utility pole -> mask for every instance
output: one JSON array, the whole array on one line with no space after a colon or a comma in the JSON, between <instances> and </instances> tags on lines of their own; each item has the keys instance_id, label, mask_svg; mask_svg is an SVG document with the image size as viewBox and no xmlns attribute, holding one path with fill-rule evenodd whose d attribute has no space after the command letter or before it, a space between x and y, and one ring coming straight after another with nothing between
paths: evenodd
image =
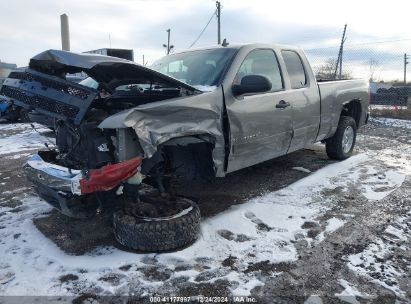
<instances>
[{"instance_id":1,"label":"utility pole","mask_svg":"<svg viewBox=\"0 0 411 304\"><path fill-rule=\"evenodd\" d=\"M405 52L404 57L404 86L408 85L407 84L406 76L407 70L407 66L409 63L408 61L409 57Z\"/></svg>"},{"instance_id":2,"label":"utility pole","mask_svg":"<svg viewBox=\"0 0 411 304\"><path fill-rule=\"evenodd\" d=\"M167 45L163 44L163 48L164 46L167 50L167 55L169 54L171 49L174 48L174 45L170 45L170 34L171 30L169 29L168 29L165 31L169 34L168 35Z\"/></svg>"},{"instance_id":3,"label":"utility pole","mask_svg":"<svg viewBox=\"0 0 411 304\"><path fill-rule=\"evenodd\" d=\"M167 56L170 52L170 31L172 30L168 29L167 31L168 35L167 46Z\"/></svg>"},{"instance_id":4,"label":"utility pole","mask_svg":"<svg viewBox=\"0 0 411 304\"><path fill-rule=\"evenodd\" d=\"M334 74L334 79L336 79L337 73L338 70L339 72L339 79L342 79L342 62L343 50L343 46L345 42L346 38L345 36L346 32L347 24L345 24L344 28L341 42L338 56L336 64L336 66Z\"/></svg>"},{"instance_id":5,"label":"utility pole","mask_svg":"<svg viewBox=\"0 0 411 304\"><path fill-rule=\"evenodd\" d=\"M61 26L61 34L62 46L62 50L69 51L70 51L70 42L69 19L67 14L63 14L60 16Z\"/></svg>"},{"instance_id":6,"label":"utility pole","mask_svg":"<svg viewBox=\"0 0 411 304\"><path fill-rule=\"evenodd\" d=\"M220 23L221 11L221 3L218 1L216 1L217 13L218 32L218 45L222 44L221 43L221 27Z\"/></svg>"}]
</instances>

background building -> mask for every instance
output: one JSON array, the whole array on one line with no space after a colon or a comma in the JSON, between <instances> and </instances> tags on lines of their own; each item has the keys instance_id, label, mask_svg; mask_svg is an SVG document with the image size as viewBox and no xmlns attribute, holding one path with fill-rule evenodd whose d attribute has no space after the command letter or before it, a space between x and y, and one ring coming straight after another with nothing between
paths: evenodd
<instances>
[{"instance_id":1,"label":"background building","mask_svg":"<svg viewBox=\"0 0 411 304\"><path fill-rule=\"evenodd\" d=\"M121 49L107 48L103 48L101 49L93 50L85 52L86 53L91 53L109 56L116 57L132 61L134 61L134 54L132 49Z\"/></svg>"},{"instance_id":2,"label":"background building","mask_svg":"<svg viewBox=\"0 0 411 304\"><path fill-rule=\"evenodd\" d=\"M3 81L5 77L6 78L12 70L17 68L17 66L18 65L9 63L1 62L0 60L0 86Z\"/></svg>"}]
</instances>

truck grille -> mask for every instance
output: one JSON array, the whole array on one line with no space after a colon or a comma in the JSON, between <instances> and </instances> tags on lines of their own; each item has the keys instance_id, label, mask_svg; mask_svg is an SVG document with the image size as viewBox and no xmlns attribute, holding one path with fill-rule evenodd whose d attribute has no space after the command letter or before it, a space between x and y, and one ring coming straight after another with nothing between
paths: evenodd
<instances>
[{"instance_id":1,"label":"truck grille","mask_svg":"<svg viewBox=\"0 0 411 304\"><path fill-rule=\"evenodd\" d=\"M8 78L4 81L0 94L4 95L9 98L11 102L30 111L37 111L44 115L58 119L70 119L78 126L85 116L91 104L97 95L98 91L58 77L30 69L23 69L10 73Z\"/></svg>"},{"instance_id":2,"label":"truck grille","mask_svg":"<svg viewBox=\"0 0 411 304\"><path fill-rule=\"evenodd\" d=\"M67 104L60 103L49 98L36 95L31 96L27 95L24 91L6 86L3 86L1 90L1 94L6 96L12 99L16 99L30 106L60 115L64 116L71 119L75 119L76 115L78 114L79 110L78 108L66 105Z\"/></svg>"},{"instance_id":3,"label":"truck grille","mask_svg":"<svg viewBox=\"0 0 411 304\"><path fill-rule=\"evenodd\" d=\"M41 83L42 86L55 89L55 90L63 92L76 97L83 100L87 99L89 96L89 92L80 88L72 86L68 86L67 84L62 84L58 82L36 75L25 72L11 72L8 77L14 79L24 80L29 81L35 81Z\"/></svg>"}]
</instances>

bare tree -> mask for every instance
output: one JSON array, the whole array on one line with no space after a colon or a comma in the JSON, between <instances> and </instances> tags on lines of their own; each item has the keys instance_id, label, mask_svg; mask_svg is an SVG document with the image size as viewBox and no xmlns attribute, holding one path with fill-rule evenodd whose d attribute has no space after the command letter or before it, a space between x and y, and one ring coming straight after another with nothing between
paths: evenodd
<instances>
[{"instance_id":1,"label":"bare tree","mask_svg":"<svg viewBox=\"0 0 411 304\"><path fill-rule=\"evenodd\" d=\"M325 80L333 80L335 79L336 61L334 58L328 58L322 65L317 68L316 78L318 79ZM350 73L346 71L342 73L342 79L348 79L352 78Z\"/></svg>"},{"instance_id":2,"label":"bare tree","mask_svg":"<svg viewBox=\"0 0 411 304\"><path fill-rule=\"evenodd\" d=\"M369 67L369 82L374 81L374 75L376 71L379 67L380 65L378 61L379 60L373 59L375 58L370 58L367 62L367 63Z\"/></svg>"}]
</instances>

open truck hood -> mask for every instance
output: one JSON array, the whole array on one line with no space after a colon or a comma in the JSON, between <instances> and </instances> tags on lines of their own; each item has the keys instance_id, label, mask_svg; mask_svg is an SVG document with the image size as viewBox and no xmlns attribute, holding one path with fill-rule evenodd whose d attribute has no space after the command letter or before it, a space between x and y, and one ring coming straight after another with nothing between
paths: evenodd
<instances>
[{"instance_id":1,"label":"open truck hood","mask_svg":"<svg viewBox=\"0 0 411 304\"><path fill-rule=\"evenodd\" d=\"M98 94L97 90L64 79L66 73L84 72L110 89L114 88L120 83L128 82L133 83L159 83L166 87L178 88L184 96L198 95L201 91L181 81L136 63L119 58L94 54L81 54L57 50L48 50L37 55L30 60L29 68L13 71L5 81L0 91L0 95L7 96L17 105L30 110L35 110L40 113L58 119L71 119L76 124L80 124L91 104Z\"/></svg>"},{"instance_id":2,"label":"open truck hood","mask_svg":"<svg viewBox=\"0 0 411 304\"><path fill-rule=\"evenodd\" d=\"M127 79L132 79L138 81L158 81L169 85L186 89L193 93L201 91L187 84L167 75L161 73L149 68L127 60L114 57L95 54L81 53L76 53L59 50L47 50L33 57L30 61L29 67L40 72L57 76L67 73L73 73L84 72L97 81L109 85L116 82Z\"/></svg>"}]
</instances>

